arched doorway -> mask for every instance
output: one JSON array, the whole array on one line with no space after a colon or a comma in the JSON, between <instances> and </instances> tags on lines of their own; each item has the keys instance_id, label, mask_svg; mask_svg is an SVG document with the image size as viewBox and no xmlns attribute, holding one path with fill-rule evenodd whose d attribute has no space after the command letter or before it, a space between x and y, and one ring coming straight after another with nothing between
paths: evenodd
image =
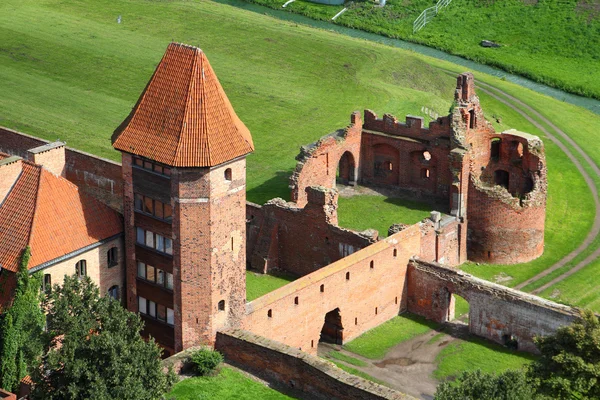
<instances>
[{"instance_id":1,"label":"arched doorway","mask_svg":"<svg viewBox=\"0 0 600 400\"><path fill-rule=\"evenodd\" d=\"M355 163L354 157L351 152L345 151L339 161L337 170L336 179L336 183L340 184L349 185L355 185L356 182L355 171L356 164Z\"/></svg>"},{"instance_id":2,"label":"arched doorway","mask_svg":"<svg viewBox=\"0 0 600 400\"><path fill-rule=\"evenodd\" d=\"M328 343L339 344L339 345L343 344L343 327L339 307L325 314L325 319L324 324L322 328L320 337L319 341Z\"/></svg>"}]
</instances>

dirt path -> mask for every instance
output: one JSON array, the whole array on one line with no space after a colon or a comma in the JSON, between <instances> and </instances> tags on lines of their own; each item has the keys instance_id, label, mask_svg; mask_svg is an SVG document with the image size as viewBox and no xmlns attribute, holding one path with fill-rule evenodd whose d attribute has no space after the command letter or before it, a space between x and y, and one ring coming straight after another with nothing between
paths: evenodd
<instances>
[{"instance_id":1,"label":"dirt path","mask_svg":"<svg viewBox=\"0 0 600 400\"><path fill-rule=\"evenodd\" d=\"M335 360L365 373L385 383L386 385L415 397L423 399L432 399L439 381L432 376L437 367L436 358L443 349L458 338L468 338L468 325L463 322L454 321L443 326L443 331L433 330L397 345L388 351L383 358L374 360L366 358L346 350L340 346L324 343L319 344L319 356L324 357L332 351L336 350L348 356L361 360L368 365L362 367L352 365L339 360Z\"/></svg>"},{"instance_id":2,"label":"dirt path","mask_svg":"<svg viewBox=\"0 0 600 400\"><path fill-rule=\"evenodd\" d=\"M479 90L487 94L516 111L539 129L568 156L582 175L593 196L596 212L592 228L581 245L555 264L531 278L514 287L520 289L548 275L564 266L586 250L600 233L600 201L597 188L593 179L573 153L554 135L537 121L540 121L547 125L559 136L571 145L593 171L596 176L600 176L600 169L581 147L563 131L542 115L525 103L503 91L485 83L478 82ZM537 294L556 283L575 273L583 268L600 256L600 249L599 248L568 271L544 285L531 292ZM492 92L500 94L510 101L498 96Z\"/></svg>"}]
</instances>

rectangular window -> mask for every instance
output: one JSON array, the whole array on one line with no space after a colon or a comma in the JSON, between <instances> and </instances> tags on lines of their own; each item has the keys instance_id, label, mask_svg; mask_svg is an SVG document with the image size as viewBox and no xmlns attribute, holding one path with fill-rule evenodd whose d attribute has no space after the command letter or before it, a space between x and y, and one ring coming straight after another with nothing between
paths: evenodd
<instances>
[{"instance_id":1,"label":"rectangular window","mask_svg":"<svg viewBox=\"0 0 600 400\"><path fill-rule=\"evenodd\" d=\"M152 198L144 197L144 207L143 211L146 213L151 214L153 214L154 210L153 204L153 200L151 199Z\"/></svg>"},{"instance_id":2,"label":"rectangular window","mask_svg":"<svg viewBox=\"0 0 600 400\"><path fill-rule=\"evenodd\" d=\"M172 240L169 238L165 238L165 253L172 255L173 253L172 244Z\"/></svg>"},{"instance_id":3,"label":"rectangular window","mask_svg":"<svg viewBox=\"0 0 600 400\"><path fill-rule=\"evenodd\" d=\"M154 165L154 172L156 172L162 174L163 174L163 167L159 165L155 164Z\"/></svg>"},{"instance_id":4,"label":"rectangular window","mask_svg":"<svg viewBox=\"0 0 600 400\"><path fill-rule=\"evenodd\" d=\"M146 169L152 170L153 163L149 161L145 161L144 159L144 163L143 167Z\"/></svg>"},{"instance_id":5,"label":"rectangular window","mask_svg":"<svg viewBox=\"0 0 600 400\"><path fill-rule=\"evenodd\" d=\"M139 313L143 314L147 314L147 300L144 298L140 296L138 296L138 309Z\"/></svg>"},{"instance_id":6,"label":"rectangular window","mask_svg":"<svg viewBox=\"0 0 600 400\"><path fill-rule=\"evenodd\" d=\"M164 238L162 235L156 234L156 250L160 251L161 252L165 252L164 242Z\"/></svg>"},{"instance_id":7,"label":"rectangular window","mask_svg":"<svg viewBox=\"0 0 600 400\"><path fill-rule=\"evenodd\" d=\"M171 169L167 167L164 167L163 170L163 174L167 176L171 176Z\"/></svg>"},{"instance_id":8,"label":"rectangular window","mask_svg":"<svg viewBox=\"0 0 600 400\"><path fill-rule=\"evenodd\" d=\"M174 325L174 310L167 308L167 323L171 325Z\"/></svg>"},{"instance_id":9,"label":"rectangular window","mask_svg":"<svg viewBox=\"0 0 600 400\"><path fill-rule=\"evenodd\" d=\"M43 283L43 291L49 293L51 290L51 285L52 287L51 280L51 275L49 274L44 274Z\"/></svg>"},{"instance_id":10,"label":"rectangular window","mask_svg":"<svg viewBox=\"0 0 600 400\"><path fill-rule=\"evenodd\" d=\"M158 304L160 305L157 305L157 319L161 321L166 321L166 307L162 305Z\"/></svg>"},{"instance_id":11,"label":"rectangular window","mask_svg":"<svg viewBox=\"0 0 600 400\"><path fill-rule=\"evenodd\" d=\"M146 236L145 245L149 247L153 248L155 247L154 242L154 233L150 231L146 231Z\"/></svg>"},{"instance_id":12,"label":"rectangular window","mask_svg":"<svg viewBox=\"0 0 600 400\"><path fill-rule=\"evenodd\" d=\"M173 288L173 275L171 273L167 273L166 280L166 286L167 288L172 290Z\"/></svg>"},{"instance_id":13,"label":"rectangular window","mask_svg":"<svg viewBox=\"0 0 600 400\"><path fill-rule=\"evenodd\" d=\"M172 208L170 204L164 204L164 219L167 220L171 220L172 218Z\"/></svg>"},{"instance_id":14,"label":"rectangular window","mask_svg":"<svg viewBox=\"0 0 600 400\"><path fill-rule=\"evenodd\" d=\"M142 167L143 167L143 160L139 158L135 157L137 158L134 158L135 165Z\"/></svg>"},{"instance_id":15,"label":"rectangular window","mask_svg":"<svg viewBox=\"0 0 600 400\"><path fill-rule=\"evenodd\" d=\"M148 281L155 282L155 269L153 266L147 265L146 272L146 278Z\"/></svg>"},{"instance_id":16,"label":"rectangular window","mask_svg":"<svg viewBox=\"0 0 600 400\"><path fill-rule=\"evenodd\" d=\"M136 229L136 242L140 244L145 244L145 233L143 229L138 227Z\"/></svg>"},{"instance_id":17,"label":"rectangular window","mask_svg":"<svg viewBox=\"0 0 600 400\"><path fill-rule=\"evenodd\" d=\"M163 203L158 201L155 201L154 214L157 218L164 219L163 208Z\"/></svg>"},{"instance_id":18,"label":"rectangular window","mask_svg":"<svg viewBox=\"0 0 600 400\"><path fill-rule=\"evenodd\" d=\"M165 274L163 270L157 269L156 272L156 283L162 286L163 284L164 286L164 276Z\"/></svg>"},{"instance_id":19,"label":"rectangular window","mask_svg":"<svg viewBox=\"0 0 600 400\"><path fill-rule=\"evenodd\" d=\"M138 273L137 271L138 277L146 279L146 266L144 263L140 262L138 262Z\"/></svg>"},{"instance_id":20,"label":"rectangular window","mask_svg":"<svg viewBox=\"0 0 600 400\"><path fill-rule=\"evenodd\" d=\"M148 304L149 310L148 314L153 317L156 317L156 303L152 301L148 301Z\"/></svg>"},{"instance_id":21,"label":"rectangular window","mask_svg":"<svg viewBox=\"0 0 600 400\"><path fill-rule=\"evenodd\" d=\"M134 206L135 210L143 210L143 196L139 194L134 194Z\"/></svg>"}]
</instances>

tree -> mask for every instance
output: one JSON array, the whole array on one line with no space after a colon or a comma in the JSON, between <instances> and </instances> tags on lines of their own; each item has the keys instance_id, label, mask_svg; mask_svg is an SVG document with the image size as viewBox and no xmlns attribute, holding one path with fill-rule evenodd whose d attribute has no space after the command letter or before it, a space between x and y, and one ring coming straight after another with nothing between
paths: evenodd
<instances>
[{"instance_id":1,"label":"tree","mask_svg":"<svg viewBox=\"0 0 600 400\"><path fill-rule=\"evenodd\" d=\"M164 374L160 357L161 350L152 338L145 342L140 335L143 324L138 315L127 311L116 301L108 297L100 297L98 289L87 276L81 280L74 276L65 278L62 287L55 286L45 302L48 312L47 332L44 336L44 353L41 367L31 376L34 383L32 399L141 399L158 399L169 390L175 379L174 373Z\"/></svg>"},{"instance_id":2,"label":"tree","mask_svg":"<svg viewBox=\"0 0 600 400\"><path fill-rule=\"evenodd\" d=\"M437 388L434 399L437 400L454 400L458 399L465 400L527 400L538 399L535 394L535 391L529 383L526 376L525 372L520 370L508 370L498 375L489 373L485 373L480 370L474 371L465 371L453 382L443 382Z\"/></svg>"},{"instance_id":3,"label":"tree","mask_svg":"<svg viewBox=\"0 0 600 400\"><path fill-rule=\"evenodd\" d=\"M581 399L600 399L600 324L593 312L587 310L582 312L582 319L568 326L559 328L554 335L536 338L535 343L541 353L541 357L531 365L528 375L536 386L539 392L558 399L576 398Z\"/></svg>"},{"instance_id":4,"label":"tree","mask_svg":"<svg viewBox=\"0 0 600 400\"><path fill-rule=\"evenodd\" d=\"M38 365L42 350L41 337L44 324L44 315L40 307L41 297L41 278L39 274L30 275L28 269L30 250L28 246L23 252L16 278L17 282L12 304L2 316L0 324L0 387L10 391L16 391L22 378L28 374L28 367Z\"/></svg>"}]
</instances>

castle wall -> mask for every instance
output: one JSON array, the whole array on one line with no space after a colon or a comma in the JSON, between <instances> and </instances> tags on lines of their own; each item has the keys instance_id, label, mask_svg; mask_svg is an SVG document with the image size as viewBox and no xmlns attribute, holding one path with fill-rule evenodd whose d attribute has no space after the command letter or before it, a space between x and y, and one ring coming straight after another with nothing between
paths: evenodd
<instances>
[{"instance_id":1,"label":"castle wall","mask_svg":"<svg viewBox=\"0 0 600 400\"><path fill-rule=\"evenodd\" d=\"M280 199L273 199L261 207L247 204L247 225L249 248L253 249L248 257L250 268L264 273L274 269L284 270L295 276L304 276L367 246L377 240L377 234L374 230L360 233L337 226L337 191L322 187L308 187L306 191L307 202L304 208L297 207L295 203L288 203Z\"/></svg>"},{"instance_id":2,"label":"castle wall","mask_svg":"<svg viewBox=\"0 0 600 400\"><path fill-rule=\"evenodd\" d=\"M405 284L406 270L409 259L420 252L420 229L418 225L413 225L387 238L375 243L344 258L294 281L247 304L247 314L242 328L257 334L286 344L315 355L327 312L338 310L343 329L337 333L339 341L344 343L397 315L406 308L405 295Z\"/></svg>"},{"instance_id":3,"label":"castle wall","mask_svg":"<svg viewBox=\"0 0 600 400\"><path fill-rule=\"evenodd\" d=\"M570 324L578 318L578 310L477 278L458 270L419 260L411 260L408 267L407 280L407 307L408 311L442 323L454 319L454 300L452 294L459 295L469 302L469 332L501 344L516 341L519 350L537 352L532 337L553 334L559 327Z\"/></svg>"},{"instance_id":4,"label":"castle wall","mask_svg":"<svg viewBox=\"0 0 600 400\"><path fill-rule=\"evenodd\" d=\"M452 177L450 172L448 156L451 148L449 117L443 117L430 123L428 128L423 127L423 118L407 116L405 123L398 122L394 116L386 114L380 120L371 110L366 110L362 133L361 154L361 183L378 186L387 186L409 194L415 198L447 204Z\"/></svg>"},{"instance_id":5,"label":"castle wall","mask_svg":"<svg viewBox=\"0 0 600 400\"><path fill-rule=\"evenodd\" d=\"M295 171L290 179L291 199L299 207L303 207L307 201L305 189L310 186L320 186L328 188L334 188L336 184L336 175L339 165L340 178L347 184L355 184L359 178L361 137L362 120L359 113L355 112L351 116L351 124L346 128L323 137L317 142L301 147L301 152L296 158L298 162Z\"/></svg>"},{"instance_id":6,"label":"castle wall","mask_svg":"<svg viewBox=\"0 0 600 400\"><path fill-rule=\"evenodd\" d=\"M283 387L293 392L296 397L327 400L334 399L360 399L364 400L387 399L411 399L413 398L392 389L350 374L338 368L332 363L314 355L309 355L295 348L259 336L247 331L239 330L229 330L217 333L216 349L223 353L227 361L232 364L264 379L277 387Z\"/></svg>"},{"instance_id":7,"label":"castle wall","mask_svg":"<svg viewBox=\"0 0 600 400\"><path fill-rule=\"evenodd\" d=\"M118 211L122 212L122 203L123 183L121 173L121 164L71 148L67 148L65 153L66 165L66 178L87 193ZM50 143L45 140L36 138L7 128L0 127L0 152L17 155L26 159L30 158L27 150Z\"/></svg>"}]
</instances>

